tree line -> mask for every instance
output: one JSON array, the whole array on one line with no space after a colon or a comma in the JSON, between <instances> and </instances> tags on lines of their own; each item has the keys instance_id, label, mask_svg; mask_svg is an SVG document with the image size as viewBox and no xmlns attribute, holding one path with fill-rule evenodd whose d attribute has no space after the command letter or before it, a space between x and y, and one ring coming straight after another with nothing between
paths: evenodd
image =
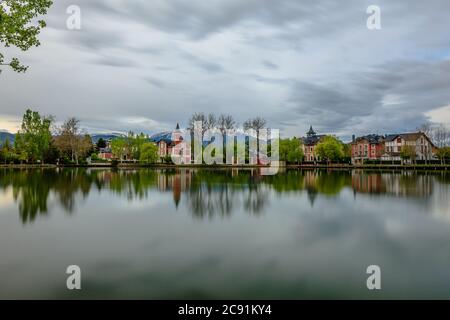
<instances>
[{"instance_id":1,"label":"tree line","mask_svg":"<svg viewBox=\"0 0 450 320\"><path fill-rule=\"evenodd\" d=\"M68 118L62 125L56 126L53 116L41 116L38 112L28 109L23 116L21 126L15 137L14 144L7 139L0 150L0 161L5 164L10 163L44 164L48 163L71 164L84 164L87 158L97 159L96 154L100 149L106 147L106 142L101 139L94 146L91 136L80 128L80 121L74 117ZM137 134L130 132L126 135L115 139L111 142L111 151L118 161L128 160L139 161L143 163L154 163L159 161L158 148L154 143L149 141L149 137L143 133ZM195 122L202 121L202 140L207 130L212 129L218 129L223 136L224 158L226 153L226 148L234 146L234 153L240 153L245 154L245 150L237 150L234 141L227 141L227 130L237 129L237 123L231 115L222 114L218 117L212 114L195 113L189 120L189 129L193 131ZM315 155L323 161L349 161L351 157L350 145L344 143L332 136L326 136L321 138L315 148ZM280 139L279 148L280 160L292 164L303 162L304 156L304 150L301 138L294 138ZM450 148L444 144L449 138L441 127L434 129L423 128L423 132L442 142L436 154L443 164L450 157ZM244 129L253 129L256 134L258 153L260 144L260 133L265 128L267 121L259 116L245 121L243 125ZM414 148L403 147L400 156L405 160L414 158L415 152ZM245 157L248 161L248 153Z\"/></svg>"},{"instance_id":2,"label":"tree line","mask_svg":"<svg viewBox=\"0 0 450 320\"><path fill-rule=\"evenodd\" d=\"M95 145L93 142L91 136L80 127L80 120L73 117L68 118L62 125L57 126L53 116L41 116L38 112L28 109L23 116L22 123L20 128L15 136L14 143L6 139L0 150L0 161L5 164L15 163L26 164L72 164L77 165L86 163L87 158L98 159L97 152L106 147L106 142L101 138ZM157 146L148 141L148 137L142 133L138 135L130 132L126 136L117 138L112 141L111 146L112 151L121 162L124 159L136 159L146 163L153 163L157 161Z\"/></svg>"},{"instance_id":3,"label":"tree line","mask_svg":"<svg viewBox=\"0 0 450 320\"><path fill-rule=\"evenodd\" d=\"M237 122L230 114L223 114L217 117L214 114L194 113L189 120L188 130L194 130L194 126L195 122L202 122L202 129L201 133L203 141L206 130L218 129L223 136L223 144L224 156L226 153L226 148L230 145L226 140L226 134L227 130L232 130L237 128ZM351 153L350 146L344 143L332 136L326 136L316 145L316 153L319 158L328 161L349 161L351 157ZM286 161L287 163L296 164L303 162L304 156L302 141L300 138L293 137L293 138L280 139L279 148L279 156L281 161ZM256 135L258 160L259 163L260 137L261 131L267 127L267 121L261 117L254 117L246 120L243 124L243 130L253 129ZM267 149L270 151L270 147Z\"/></svg>"},{"instance_id":4,"label":"tree line","mask_svg":"<svg viewBox=\"0 0 450 320\"><path fill-rule=\"evenodd\" d=\"M124 160L138 160L144 163L156 163L158 160L158 151L157 146L153 143L149 141L149 137L143 133L135 134L131 131L124 137L120 137L116 138L111 141L111 150L114 156L121 162Z\"/></svg>"},{"instance_id":5,"label":"tree line","mask_svg":"<svg viewBox=\"0 0 450 320\"><path fill-rule=\"evenodd\" d=\"M22 123L20 128L15 136L13 144L7 139L0 150L0 157L5 164L13 162L32 164L61 163L68 163L79 164L81 160L85 161L86 157L90 156L95 150L91 137L80 129L79 120L73 117L68 119L60 126L56 126L53 116L41 116L38 112L28 109L23 116Z\"/></svg>"}]
</instances>

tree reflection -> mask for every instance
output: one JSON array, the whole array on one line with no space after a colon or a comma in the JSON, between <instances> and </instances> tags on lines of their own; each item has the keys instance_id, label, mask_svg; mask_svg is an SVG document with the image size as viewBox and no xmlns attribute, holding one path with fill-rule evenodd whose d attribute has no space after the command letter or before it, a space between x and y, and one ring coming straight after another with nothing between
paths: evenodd
<instances>
[{"instance_id":1,"label":"tree reflection","mask_svg":"<svg viewBox=\"0 0 450 320\"><path fill-rule=\"evenodd\" d=\"M34 220L38 214L43 214L47 213L47 199L50 192L50 187L47 179L41 179L41 175L37 172L31 172L27 174L21 171L21 175L16 176L15 184L13 186L13 199L19 203L19 209L20 217L23 223Z\"/></svg>"},{"instance_id":2,"label":"tree reflection","mask_svg":"<svg viewBox=\"0 0 450 320\"><path fill-rule=\"evenodd\" d=\"M236 203L236 192L244 189L243 186L245 180L243 175L239 176L228 170L221 170L215 171L205 170L203 171L196 171L192 178L192 183L189 188L188 199L189 207L194 217L198 218L213 217L217 215L225 217L230 215Z\"/></svg>"},{"instance_id":3,"label":"tree reflection","mask_svg":"<svg viewBox=\"0 0 450 320\"><path fill-rule=\"evenodd\" d=\"M0 191L11 186L14 200L18 205L19 213L23 223L34 221L38 215L45 215L49 210L48 198L54 199L68 214L74 211L78 203L87 197L94 190L112 193L118 196L123 196L130 200L145 201L154 193L172 193L173 204L177 209L181 204L197 219L220 217L229 217L237 209L251 214L259 215L269 206L272 193L281 197L287 194L306 194L312 206L319 196L334 197L340 194L344 188L352 188L355 193L368 193L372 195L389 194L394 196L429 197L433 192L434 183L448 184L450 175L446 173L385 172L309 170L285 170L274 176L262 176L258 169L197 169L193 168L175 169L132 169L128 170L88 169L41 169L19 170L6 169L0 170Z\"/></svg>"}]
</instances>

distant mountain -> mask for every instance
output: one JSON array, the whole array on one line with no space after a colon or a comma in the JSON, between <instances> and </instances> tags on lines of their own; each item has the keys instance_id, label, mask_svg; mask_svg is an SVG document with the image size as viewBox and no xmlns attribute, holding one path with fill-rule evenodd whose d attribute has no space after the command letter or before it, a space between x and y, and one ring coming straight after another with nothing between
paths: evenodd
<instances>
[{"instance_id":1,"label":"distant mountain","mask_svg":"<svg viewBox=\"0 0 450 320\"><path fill-rule=\"evenodd\" d=\"M8 132L0 131L0 145L4 145L2 144L8 139L11 144L13 144L14 143L15 135Z\"/></svg>"},{"instance_id":2,"label":"distant mountain","mask_svg":"<svg viewBox=\"0 0 450 320\"><path fill-rule=\"evenodd\" d=\"M92 140L95 145L97 143L99 139L102 139L106 141L112 139L122 136L121 135L117 133L113 133L111 134L92 134L91 137Z\"/></svg>"},{"instance_id":3,"label":"distant mountain","mask_svg":"<svg viewBox=\"0 0 450 320\"><path fill-rule=\"evenodd\" d=\"M112 133L110 134L92 134L91 137L94 144L96 144L100 138L101 138L106 141L110 139L113 139L121 136L121 134L117 133ZM14 143L15 135L8 132L2 131L0 131L0 145L3 145L7 138L12 145Z\"/></svg>"}]
</instances>

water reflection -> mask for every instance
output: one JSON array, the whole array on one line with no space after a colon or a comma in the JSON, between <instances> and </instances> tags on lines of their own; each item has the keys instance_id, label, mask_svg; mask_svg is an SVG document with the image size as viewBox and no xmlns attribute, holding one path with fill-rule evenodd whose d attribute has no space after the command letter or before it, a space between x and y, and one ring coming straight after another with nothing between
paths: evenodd
<instances>
[{"instance_id":1,"label":"water reflection","mask_svg":"<svg viewBox=\"0 0 450 320\"><path fill-rule=\"evenodd\" d=\"M4 169L0 171L0 193L10 188L23 223L34 221L37 216L46 214L50 211L48 199L54 199L68 213L72 213L76 208L78 203L86 199L92 191L107 192L133 200L144 201L152 193L172 193L173 204L177 209L182 201L186 201L185 205L194 218L199 219L217 217L230 217L235 210L241 210L253 215L259 215L270 205L271 193L280 196L287 196L291 194L307 195L309 202L313 207L318 196L337 197L346 188L352 190L355 197L359 194L374 196L412 197L423 200L429 198L435 192L436 186L449 185L450 175L444 172L369 172L356 170L348 171L285 170L274 176L262 176L258 169L224 169L220 170L176 169L155 170L147 169L124 170L88 169L70 169L14 170ZM437 187L438 192L447 197L448 188Z\"/></svg>"}]
</instances>

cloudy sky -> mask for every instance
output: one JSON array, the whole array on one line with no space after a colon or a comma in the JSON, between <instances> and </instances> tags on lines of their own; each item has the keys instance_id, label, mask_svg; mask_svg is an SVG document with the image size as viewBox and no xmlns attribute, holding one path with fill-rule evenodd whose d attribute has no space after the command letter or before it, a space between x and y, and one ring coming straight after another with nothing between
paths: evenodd
<instances>
[{"instance_id":1,"label":"cloudy sky","mask_svg":"<svg viewBox=\"0 0 450 320\"><path fill-rule=\"evenodd\" d=\"M252 116L264 116L273 128L280 128L283 134L301 136L311 124L319 133L331 133L348 138L351 134L386 133L413 130L426 121L450 123L450 2L446 0L378 0L320 0L316 1L280 0L57 0L46 17L48 26L40 35L42 45L25 53L0 48L7 58L16 54L31 68L26 74L17 74L5 69L0 76L0 129L15 130L26 107L54 116L60 121L72 115L80 118L84 127L92 133L131 130L149 133L172 128L179 122L184 127L192 112L230 113L241 123ZM66 28L67 7L77 4L81 10L81 30L70 30ZM366 25L368 6L373 4L381 8L381 30L369 30Z\"/></svg>"}]
</instances>

